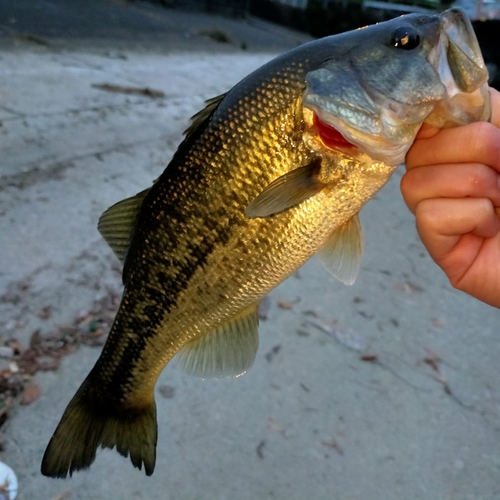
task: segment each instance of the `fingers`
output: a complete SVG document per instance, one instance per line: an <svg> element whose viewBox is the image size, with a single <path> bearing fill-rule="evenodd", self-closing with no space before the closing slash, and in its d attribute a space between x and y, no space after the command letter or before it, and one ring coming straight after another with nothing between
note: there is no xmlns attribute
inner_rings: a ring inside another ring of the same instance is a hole
<svg viewBox="0 0 500 500"><path fill-rule="evenodd" d="M467 199L433 199L425 200L417 206L417 229L422 240L434 261L442 268L453 286L493 306L500 308L500 222L490 201L486 199L465 198Z"/></svg>
<svg viewBox="0 0 500 500"><path fill-rule="evenodd" d="M490 121L495 127L500 128L500 92L496 89L489 87L490 95L490 103L492 111L492 115ZM421 128L417 136L417 139L427 139L437 134L441 129L432 126L424 123Z"/></svg>
<svg viewBox="0 0 500 500"><path fill-rule="evenodd" d="M500 93L497 89L490 88L491 103L492 111L491 123L498 128L500 128Z"/></svg>
<svg viewBox="0 0 500 500"><path fill-rule="evenodd" d="M489 198L495 206L500 207L500 175L494 170L485 165L475 163L473 164L451 164L432 166L427 166L411 169L404 175L401 181L401 190L406 203L411 212L415 214L417 205L423 200L437 198L464 198L468 197L479 198Z"/></svg>
<svg viewBox="0 0 500 500"><path fill-rule="evenodd" d="M441 267L446 267L446 258L451 254L459 242L464 242L468 246L465 250L469 255L461 256L465 265L468 261L472 262L475 258L484 238L493 238L500 230L500 221L490 200L482 199L468 198L464 199L430 199L422 201L416 208L417 222L417 229L424 244L433 258ZM468 240L462 237L467 234Z"/></svg>
<svg viewBox="0 0 500 500"><path fill-rule="evenodd" d="M481 122L451 129L440 130L423 126L406 159L407 173L402 177L401 190L409 208L416 216L417 230L430 255L444 271L453 286L489 304L500 307L500 98L500 92L491 89L492 116L491 123Z"/></svg>
<svg viewBox="0 0 500 500"><path fill-rule="evenodd" d="M480 122L457 128L440 130L428 128L422 130L421 137L428 137L416 140L406 159L407 174L402 179L401 188L405 201L414 214L418 203L426 199L441 198L463 198L468 197L489 198L495 206L500 207L500 129L494 125L500 125L500 93L491 88L492 114L492 123Z"/></svg>
<svg viewBox="0 0 500 500"><path fill-rule="evenodd" d="M427 139L416 140L406 157L406 169L411 169L416 166L433 165L452 163L480 163L488 165L500 172L500 129L490 123L479 122L460 127L440 130L437 134Z"/></svg>
<svg viewBox="0 0 500 500"><path fill-rule="evenodd" d="M492 115L490 123L483 122L475 123L461 127L441 130L424 124L421 129L413 146L408 153L406 160L406 165L408 169L418 166L446 163L459 163L474 162L488 164L500 172L500 91L490 88Z"/></svg>

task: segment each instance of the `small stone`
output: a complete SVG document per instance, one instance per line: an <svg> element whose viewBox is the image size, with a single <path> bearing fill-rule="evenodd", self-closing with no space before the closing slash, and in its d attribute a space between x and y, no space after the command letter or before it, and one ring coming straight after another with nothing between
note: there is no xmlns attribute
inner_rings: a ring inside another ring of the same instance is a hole
<svg viewBox="0 0 500 500"><path fill-rule="evenodd" d="M5 330L9 331L14 329L16 326L16 320L12 320L12 319L8 321L5 326Z"/></svg>
<svg viewBox="0 0 500 500"><path fill-rule="evenodd" d="M25 388L22 394L20 402L21 405L28 405L35 401L39 396L40 394L40 389L38 385L33 385Z"/></svg>
<svg viewBox="0 0 500 500"><path fill-rule="evenodd" d="M159 393L164 397L169 399L174 397L175 391L174 387L166 385L163 385L158 388Z"/></svg>

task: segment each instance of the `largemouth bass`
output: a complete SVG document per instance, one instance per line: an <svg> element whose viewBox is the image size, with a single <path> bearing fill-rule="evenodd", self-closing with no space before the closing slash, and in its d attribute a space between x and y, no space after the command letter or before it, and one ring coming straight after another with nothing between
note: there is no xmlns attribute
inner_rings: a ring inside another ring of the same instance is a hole
<svg viewBox="0 0 500 500"><path fill-rule="evenodd" d="M329 271L345 283L352 283L358 273L363 244L357 212L385 183L403 159L422 123L450 127L490 118L487 73L472 27L462 11L453 9L441 15L408 15L377 25L308 43L280 56L249 75L227 93L207 102L206 108L195 115L186 136L165 171L150 188L109 208L99 220L99 230L123 263L123 299L102 354L68 406L46 450L41 473L59 478L92 464L99 446L115 448L150 476L154 471L157 435L154 387L161 370L175 356L187 371L203 377L241 374L252 365L258 346L258 301L316 253Z"/></svg>

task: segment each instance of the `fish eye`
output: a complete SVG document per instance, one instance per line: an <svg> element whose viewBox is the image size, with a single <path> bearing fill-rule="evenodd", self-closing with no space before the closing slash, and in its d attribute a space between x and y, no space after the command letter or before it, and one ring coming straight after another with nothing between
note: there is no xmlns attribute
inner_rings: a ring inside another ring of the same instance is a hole
<svg viewBox="0 0 500 500"><path fill-rule="evenodd" d="M417 31L413 28L409 26L400 26L394 30L391 40L391 45L397 48L400 48L406 50L410 50L414 49L419 46L420 41L420 37Z"/></svg>

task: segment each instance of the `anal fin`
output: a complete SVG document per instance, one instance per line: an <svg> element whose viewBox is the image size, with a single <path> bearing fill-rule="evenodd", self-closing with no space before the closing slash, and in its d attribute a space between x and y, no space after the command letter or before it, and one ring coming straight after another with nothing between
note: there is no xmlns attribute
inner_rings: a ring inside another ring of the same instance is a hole
<svg viewBox="0 0 500 500"><path fill-rule="evenodd" d="M176 359L181 368L190 374L204 378L219 378L243 374L253 364L258 348L258 321L257 304L253 304L234 317L218 326L214 331L192 341L185 345L176 355Z"/></svg>

